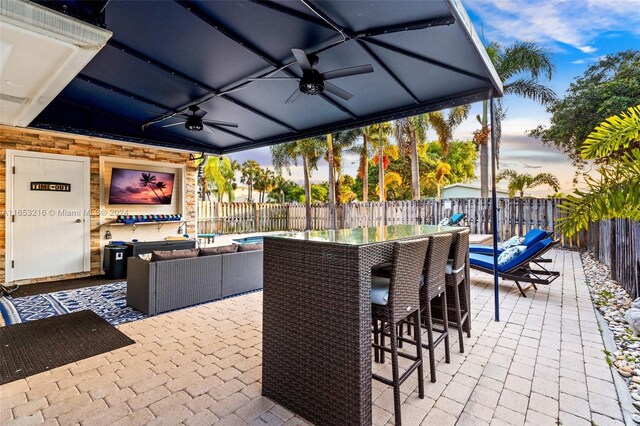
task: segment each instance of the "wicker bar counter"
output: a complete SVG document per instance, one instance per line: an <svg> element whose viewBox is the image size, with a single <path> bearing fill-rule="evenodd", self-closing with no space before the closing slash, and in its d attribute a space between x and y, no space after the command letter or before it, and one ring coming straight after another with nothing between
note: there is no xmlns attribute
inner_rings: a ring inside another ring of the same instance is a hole
<svg viewBox="0 0 640 426"><path fill-rule="evenodd" d="M264 243L263 344L263 395L288 408L297 414L318 425L368 425L372 424L371 377L371 266L392 260L393 242L401 240L459 231L465 228L430 225L392 225L392 226L280 234L276 236L265 236Z"/></svg>

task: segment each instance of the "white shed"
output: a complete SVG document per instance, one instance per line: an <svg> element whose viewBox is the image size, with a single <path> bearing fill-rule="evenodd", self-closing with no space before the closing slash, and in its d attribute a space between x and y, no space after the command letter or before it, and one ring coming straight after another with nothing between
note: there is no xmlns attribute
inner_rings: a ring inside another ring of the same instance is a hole
<svg viewBox="0 0 640 426"><path fill-rule="evenodd" d="M467 184L456 183L456 184L449 185L442 188L442 199L461 198L480 198L480 186L473 185ZM508 198L508 191L505 189L497 188L497 198Z"/></svg>

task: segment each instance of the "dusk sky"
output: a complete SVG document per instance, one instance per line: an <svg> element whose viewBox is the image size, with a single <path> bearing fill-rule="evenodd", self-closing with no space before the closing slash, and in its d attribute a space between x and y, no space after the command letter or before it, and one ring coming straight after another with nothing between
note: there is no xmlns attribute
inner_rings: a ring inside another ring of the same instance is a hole
<svg viewBox="0 0 640 426"><path fill-rule="evenodd" d="M542 0L520 1L496 0L462 0L464 5L484 43L496 41L506 46L516 41L534 41L550 50L556 67L554 78L548 83L561 98L573 79L579 76L602 56L629 49L640 49L640 0L607 1L603 0ZM502 124L501 167L534 174L544 171L556 174L562 185L561 192L572 192L572 182L575 171L565 154L552 147L545 146L538 140L526 136L526 132L540 125L548 126L549 118L545 108L531 101L508 95L503 99L507 115ZM475 116L481 113L481 103L473 104L469 119L454 132L454 138L468 140L479 126ZM268 147L234 154L230 156L240 162L253 158L265 167L271 167L271 157ZM344 173L355 176L357 169L357 156L348 154L344 158ZM313 172L312 179L314 183L327 181L327 164L322 160L319 169ZM293 167L291 176L284 176L299 183L303 181L301 167ZM527 192L532 195L542 196L551 192L545 186ZM435 134L431 131L427 137L432 141L436 140Z"/></svg>
<svg viewBox="0 0 640 426"><path fill-rule="evenodd" d="M112 172L109 201L110 204L161 204L161 198L165 196L171 198L173 190L174 178L174 174L170 173L166 173L113 168ZM147 173L154 177L153 186L153 190L149 185L145 186L141 185L141 181L142 173ZM156 184L163 181L164 188L157 188Z"/></svg>

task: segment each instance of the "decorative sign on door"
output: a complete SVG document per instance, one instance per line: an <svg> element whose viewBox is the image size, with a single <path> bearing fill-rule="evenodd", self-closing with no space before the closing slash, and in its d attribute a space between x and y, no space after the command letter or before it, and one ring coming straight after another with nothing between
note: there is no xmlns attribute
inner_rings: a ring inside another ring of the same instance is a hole
<svg viewBox="0 0 640 426"><path fill-rule="evenodd" d="M30 187L31 191L43 191L64 192L71 192L71 184L67 183L53 182L31 182Z"/></svg>

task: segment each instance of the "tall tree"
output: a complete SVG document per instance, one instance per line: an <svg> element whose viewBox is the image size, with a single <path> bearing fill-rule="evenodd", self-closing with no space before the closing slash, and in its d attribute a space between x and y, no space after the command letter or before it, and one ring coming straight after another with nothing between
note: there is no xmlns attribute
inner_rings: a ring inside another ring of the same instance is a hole
<svg viewBox="0 0 640 426"><path fill-rule="evenodd" d="M217 194L218 202L222 202L225 194L229 193L229 188L231 188L235 180L235 172L232 167L230 159L225 156L220 157L210 157L204 167L204 175L209 191Z"/></svg>
<svg viewBox="0 0 640 426"><path fill-rule="evenodd" d="M246 160L242 165L240 170L241 172L241 182L247 185L248 193L247 202L253 202L253 187L254 181L257 176L260 172L261 168L257 162L253 160Z"/></svg>
<svg viewBox="0 0 640 426"><path fill-rule="evenodd" d="M427 115L422 114L415 116L401 119L394 121L394 132L401 156L410 156L412 196L413 200L419 200L421 196L420 191L420 175L418 149L418 145L426 142L426 134L429 124L429 120Z"/></svg>
<svg viewBox="0 0 640 426"><path fill-rule="evenodd" d="M328 182L329 188L329 207L330 229L336 229L336 196L335 198L336 191L334 157L333 135L329 133L326 137L326 158L328 165L328 172L329 178Z"/></svg>
<svg viewBox="0 0 640 426"><path fill-rule="evenodd" d="M359 129L362 140L362 144L355 144L349 151L358 155L359 157L358 177L362 178L363 184L362 199L363 203L368 201L369 169L369 159L371 144L369 138L369 133L365 131L365 127L361 129Z"/></svg>
<svg viewBox="0 0 640 426"><path fill-rule="evenodd" d="M576 190L573 195L569 195L560 206L567 214L560 222L559 226L562 232L569 236L588 227L590 223L600 220L617 218L640 221L640 104L618 115L610 117L598 126L587 138L581 146L581 155L583 160L595 160L598 165L599 178L585 177L589 190L584 192Z"/></svg>
<svg viewBox="0 0 640 426"><path fill-rule="evenodd" d="M555 67L547 50L531 42L517 42L504 49L496 42L491 43L485 48L498 74L502 81L505 95L515 95L529 99L544 105L549 105L557 99L554 91L539 81L542 76L550 81L555 71ZM482 117L476 116L482 128L474 133L475 140L480 148L481 197L488 198L488 166L489 154L488 149L489 129L489 113L488 109L489 101L483 101ZM495 151L499 152L499 145L501 137L501 121L504 117L501 100L495 102L496 108L494 132L497 146Z"/></svg>
<svg viewBox="0 0 640 426"><path fill-rule="evenodd" d="M311 171L317 169L317 164L325 150L326 142L321 138L310 138L292 142L271 146L272 162L277 174L282 174L283 169L286 169L290 176L291 173L290 168L292 164L297 166L298 162L298 158L302 158L302 162L304 177L306 220L306 230L311 229L311 185L310 181Z"/></svg>
<svg viewBox="0 0 640 426"><path fill-rule="evenodd" d="M582 76L576 78L570 85L564 98L551 103L546 110L551 113L550 126L546 128L541 126L530 132L531 136L541 139L545 144L554 145L568 154L575 165L582 169L586 161L581 154L581 146L593 130L608 118L640 103L640 50L628 50L606 56L587 69Z"/></svg>
<svg viewBox="0 0 640 426"><path fill-rule="evenodd" d="M389 161L388 156L384 150L390 146L390 136L392 132L392 126L388 121L363 128L363 134L375 149L377 153L376 156L379 167L378 168L378 182L383 184L378 186L379 188L379 201L385 201L384 181L384 173Z"/></svg>
<svg viewBox="0 0 640 426"><path fill-rule="evenodd" d="M519 193L520 198L524 198L524 190L541 185L548 185L556 192L558 191L560 186L557 177L549 173L541 173L534 175L526 173L519 173L510 169L505 169L498 174L496 178L497 181L508 180L508 189L510 197L514 197L516 193Z"/></svg>
<svg viewBox="0 0 640 426"><path fill-rule="evenodd" d="M256 176L254 184L254 188L259 194L258 202L261 203L265 202L265 194L269 192L274 188L276 183L275 178L276 177L273 171L269 169L261 169L260 173Z"/></svg>

